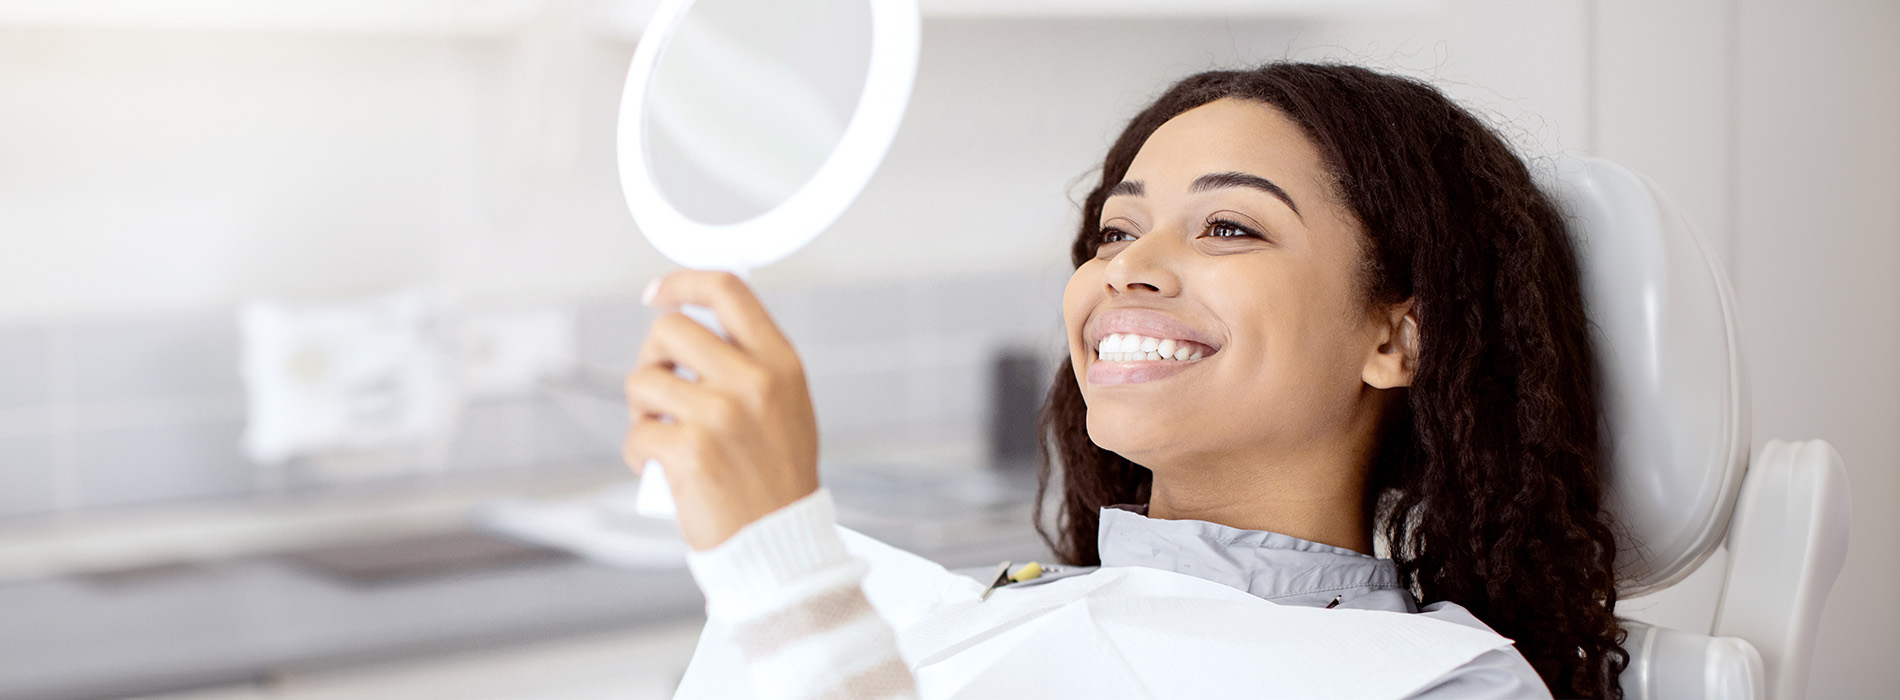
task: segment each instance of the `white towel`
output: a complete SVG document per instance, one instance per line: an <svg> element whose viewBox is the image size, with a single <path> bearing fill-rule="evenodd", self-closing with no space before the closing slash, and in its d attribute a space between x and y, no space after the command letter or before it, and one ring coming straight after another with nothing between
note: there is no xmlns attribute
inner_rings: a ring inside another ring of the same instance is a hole
<svg viewBox="0 0 1900 700"><path fill-rule="evenodd" d="M444 303L423 291L406 291L366 300L317 304L294 304L276 300L254 300L243 305L238 314L243 342L242 372L249 402L244 446L250 459L266 465L321 451L367 449L426 443L451 431L457 403L455 385L440 329Z"/></svg>

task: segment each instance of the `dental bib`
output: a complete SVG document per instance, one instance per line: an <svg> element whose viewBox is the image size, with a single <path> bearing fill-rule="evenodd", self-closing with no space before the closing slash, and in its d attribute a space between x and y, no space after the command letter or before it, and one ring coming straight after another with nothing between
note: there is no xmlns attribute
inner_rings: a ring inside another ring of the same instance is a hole
<svg viewBox="0 0 1900 700"><path fill-rule="evenodd" d="M1512 644L1496 633L1422 616L1393 612L1282 606L1224 585L1168 571L1138 567L1112 567L1035 586L998 588L987 600L978 600L983 587L930 561L840 527L848 551L870 564L863 588L874 609L897 630L900 654L916 676L922 698L1282 697L1293 698L1404 698L1488 651ZM709 623L678 697L750 697L742 657L717 624Z"/></svg>

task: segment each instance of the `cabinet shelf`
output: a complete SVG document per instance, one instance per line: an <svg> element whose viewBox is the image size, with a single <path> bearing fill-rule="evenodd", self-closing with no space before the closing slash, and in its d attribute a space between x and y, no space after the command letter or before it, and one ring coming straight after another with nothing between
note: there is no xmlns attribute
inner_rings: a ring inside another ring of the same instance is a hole
<svg viewBox="0 0 1900 700"><path fill-rule="evenodd" d="M919 0L925 17L1008 18L1355 18L1393 16L1413 13L1442 5L1444 0Z"/></svg>
<svg viewBox="0 0 1900 700"><path fill-rule="evenodd" d="M0 27L130 28L229 31L282 31L308 33L498 36L514 33L530 21L572 4L549 0L183 0L0 0ZM920 0L925 18L1000 19L1070 18L1354 18L1399 16L1439 7L1445 0ZM588 22L607 25L605 33L622 36L635 32L657 5L659 0L589 0L580 7Z"/></svg>
<svg viewBox="0 0 1900 700"><path fill-rule="evenodd" d="M254 0L6 0L0 3L0 27L109 28L221 31L278 31L325 34L417 34L463 36L497 36L511 34L541 11L547 0L273 0L265 3Z"/></svg>

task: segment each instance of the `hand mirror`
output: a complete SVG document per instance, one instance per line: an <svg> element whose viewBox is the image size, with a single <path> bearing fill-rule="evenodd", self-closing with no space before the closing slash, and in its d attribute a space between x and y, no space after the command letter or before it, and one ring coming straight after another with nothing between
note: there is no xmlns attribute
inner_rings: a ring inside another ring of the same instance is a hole
<svg viewBox="0 0 1900 700"><path fill-rule="evenodd" d="M662 0L636 46L623 94L618 127L618 162L623 191L636 225L657 250L683 267L745 273L790 255L832 225L868 183L896 134L913 87L920 44L920 16L914 0ZM650 461L643 470L638 509L648 515L671 515L672 502L659 467ZM719 326L707 310L688 307L685 312L717 331Z"/></svg>

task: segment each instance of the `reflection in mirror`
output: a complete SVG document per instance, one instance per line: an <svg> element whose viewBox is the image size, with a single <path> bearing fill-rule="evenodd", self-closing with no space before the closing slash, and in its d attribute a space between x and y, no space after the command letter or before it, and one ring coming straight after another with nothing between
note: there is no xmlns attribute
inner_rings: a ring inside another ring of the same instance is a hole
<svg viewBox="0 0 1900 700"><path fill-rule="evenodd" d="M839 142L863 89L870 52L870 12L868 0L802 0L798 2L743 0L699 0L693 4L660 55L642 119L650 169L657 189L681 214L707 224L727 224L747 220L777 206L808 182Z"/></svg>

